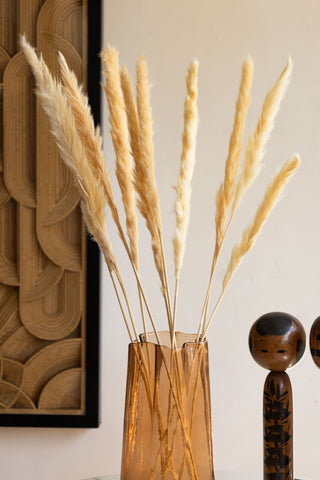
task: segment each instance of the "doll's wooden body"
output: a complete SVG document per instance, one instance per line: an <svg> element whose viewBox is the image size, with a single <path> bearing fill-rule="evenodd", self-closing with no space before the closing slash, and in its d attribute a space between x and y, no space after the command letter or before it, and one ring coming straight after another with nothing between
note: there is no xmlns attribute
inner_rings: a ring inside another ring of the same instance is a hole
<svg viewBox="0 0 320 480"><path fill-rule="evenodd" d="M310 335L310 349L312 357L316 365L320 368L320 317L318 317L314 322L311 328Z"/></svg>
<svg viewBox="0 0 320 480"><path fill-rule="evenodd" d="M290 379L284 370L296 364L302 357L305 347L305 332L300 322L290 315L278 311L261 316L252 326L249 337L249 345L251 354L258 364L271 371L265 380L263 403L264 445L264 480L293 480L293 416L292 391Z"/></svg>

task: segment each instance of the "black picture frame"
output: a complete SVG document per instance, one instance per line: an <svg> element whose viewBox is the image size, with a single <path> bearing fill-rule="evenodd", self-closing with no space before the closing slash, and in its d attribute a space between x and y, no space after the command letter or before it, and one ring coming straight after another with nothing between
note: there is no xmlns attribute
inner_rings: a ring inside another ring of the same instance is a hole
<svg viewBox="0 0 320 480"><path fill-rule="evenodd" d="M99 406L99 386L100 370L99 366L100 352L99 342L100 326L99 312L100 302L100 252L96 243L87 234L86 305L86 385L85 389L86 405L85 414L64 414L20 413L0 413L0 427L28 427L71 428L98 428L100 423ZM101 98L100 87L100 59L102 23L102 0L88 0L87 4L88 12L88 61L87 88L89 101L96 126L100 122L100 102Z"/></svg>

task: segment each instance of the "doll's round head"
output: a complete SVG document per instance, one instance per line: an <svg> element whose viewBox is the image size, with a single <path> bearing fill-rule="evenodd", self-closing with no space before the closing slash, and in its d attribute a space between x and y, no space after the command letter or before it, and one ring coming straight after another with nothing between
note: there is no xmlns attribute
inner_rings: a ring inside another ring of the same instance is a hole
<svg viewBox="0 0 320 480"><path fill-rule="evenodd" d="M253 325L250 331L249 338L249 346L251 354L257 363L263 367L272 371L282 371L296 364L301 358L305 349L306 337L304 329L301 323L294 317L288 314L279 312L273 312L261 316Z"/></svg>
<svg viewBox="0 0 320 480"><path fill-rule="evenodd" d="M310 349L312 357L316 365L320 368L320 317L318 317L314 322L311 328L310 335Z"/></svg>

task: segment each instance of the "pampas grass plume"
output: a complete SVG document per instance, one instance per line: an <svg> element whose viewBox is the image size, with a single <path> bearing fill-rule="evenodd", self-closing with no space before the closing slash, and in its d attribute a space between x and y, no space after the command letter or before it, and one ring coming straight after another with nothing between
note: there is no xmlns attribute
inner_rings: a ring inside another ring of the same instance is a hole
<svg viewBox="0 0 320 480"><path fill-rule="evenodd" d="M250 187L260 171L261 165L261 160L264 154L264 150L274 126L274 121L288 86L292 70L292 62L289 56L286 66L278 79L267 94L263 105L261 115L259 119L255 130L249 138L246 146L244 163L243 168L236 190L232 208L233 214L237 208L246 190Z"/></svg>
<svg viewBox="0 0 320 480"><path fill-rule="evenodd" d="M122 200L126 217L126 223L127 231L130 243L132 258L134 265L138 270L138 227L136 211L135 193L133 184L132 161L129 144L127 119L120 78L119 65L119 55L116 49L108 45L103 51L101 56L104 69L105 84L104 87L109 107L110 117L111 133L115 154L116 152L116 173L122 196Z"/></svg>
<svg viewBox="0 0 320 480"><path fill-rule="evenodd" d="M199 65L199 61L193 60L189 67L186 80L187 92L184 107L184 127L182 139L182 151L180 165L180 170L177 188L177 198L175 203L176 225L176 232L173 239L174 253L175 275L177 279L182 266L185 249L187 232L189 223L190 214L191 184L195 163L196 139L199 121L198 117L197 100L198 89L197 84L197 78Z"/></svg>
<svg viewBox="0 0 320 480"><path fill-rule="evenodd" d="M48 115L53 133L62 158L67 166L73 171L76 181L76 185L80 194L82 210L87 223L87 227L99 245L104 255L106 262L111 270L117 271L115 258L112 251L112 244L106 229L105 213L106 199L102 188L96 181L89 166L84 147L81 142L76 128L75 121L62 89L61 84L54 79L50 73L42 57L38 58L35 51L27 41L25 37L21 37L21 45L28 62L30 65L36 79L37 91L38 96L44 109Z"/></svg>
<svg viewBox="0 0 320 480"><path fill-rule="evenodd" d="M280 199L282 191L289 180L300 164L300 159L297 154L293 159L286 162L267 188L264 198L258 208L255 216L252 222L245 230L239 243L234 248L232 252L231 257L223 282L223 289L224 291L231 278L238 267L244 256L254 245L260 233L265 222Z"/></svg>
<svg viewBox="0 0 320 480"><path fill-rule="evenodd" d="M120 285L132 324L135 340L139 342L138 334L127 295L112 249L112 245L107 231L105 208L108 203L121 239L127 251L137 280L142 317L144 318L142 300L146 306L154 331L158 335L138 274L138 234L135 193L138 193L137 206L145 221L150 234L155 263L161 282L161 288L165 301L172 346L175 346L175 327L179 278L183 262L190 212L191 186L195 163L196 136L198 127L197 87L198 61L191 61L186 78L187 92L184 107L184 125L182 139L182 148L175 206L176 220L176 229L173 241L176 283L173 316L171 306L163 247L160 202L155 179L152 114L150 104L148 73L146 58L141 54L136 64L137 86L137 98L136 102L128 73L124 67L119 68L118 52L109 46L101 53L106 83L105 88L110 114L111 133L116 159L116 173L122 196L130 247L121 226L120 219L102 149L102 141L99 129L95 128L87 97L60 52L59 61L63 85L51 75L41 55L39 57L23 36L21 46L36 78L37 94L49 118L53 134L63 161L72 170L80 196L83 216L89 230L97 242L106 260L131 341L133 339L117 286ZM244 194L258 174L266 145L288 84L292 68L291 58L282 73L266 96L256 128L246 144L243 168L237 184L246 114L250 100L253 66L252 59L248 57L243 66L233 128L230 138L224 178L216 194L216 241L208 290L201 316L197 339L204 338L227 286L244 257L254 245L267 219L278 202L285 186L301 162L298 155L286 162L269 185L252 222L243 232L240 240L233 248L223 281L221 294L209 318L207 314L214 271L221 247L233 216ZM147 327L143 318L145 333Z"/></svg>

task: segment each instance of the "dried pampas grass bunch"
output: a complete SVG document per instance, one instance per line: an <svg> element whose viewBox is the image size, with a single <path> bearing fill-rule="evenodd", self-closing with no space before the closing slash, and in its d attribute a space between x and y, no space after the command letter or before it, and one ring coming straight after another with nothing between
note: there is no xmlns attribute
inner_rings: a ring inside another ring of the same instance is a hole
<svg viewBox="0 0 320 480"><path fill-rule="evenodd" d="M136 96L126 67L119 65L119 54L114 48L107 46L101 54L105 82L104 88L109 108L111 135L116 159L115 170L121 193L126 222L122 226L108 171L102 150L102 141L99 129L94 126L87 97L60 52L59 57L61 81L56 80L49 71L42 57L38 57L24 36L20 44L36 78L37 94L50 120L52 131L65 164L72 170L80 196L83 215L88 228L102 251L108 268L131 341L140 342L138 323L133 314L123 280L113 251L106 224L106 207L108 207L129 260L136 279L143 331L147 337L149 323L160 345L160 337L142 285L139 263L139 241L137 211L143 216L151 238L152 252L166 310L172 348L176 346L175 333L176 329L178 293L190 215L191 187L195 164L196 142L199 121L197 105L198 87L198 62L194 59L190 64L186 78L186 96L184 105L182 147L175 205L176 227L173 239L173 254L175 278L174 296L170 295L163 244L163 226L155 175L152 116L147 63L143 54L138 58L136 66ZM286 184L299 165L299 156L287 161L271 181L251 223L243 232L240 240L234 247L223 279L220 296L210 312L209 308L214 274L217 262L231 223L243 197L258 175L265 149L289 81L292 68L291 59L266 96L257 125L243 147L243 139L253 74L253 61L249 56L244 62L227 157L225 164L225 174L216 195L215 230L216 234L208 286L199 320L197 341L203 341L229 283L244 257L253 246L266 220L277 203ZM243 164L241 168L241 155L244 149Z"/></svg>

